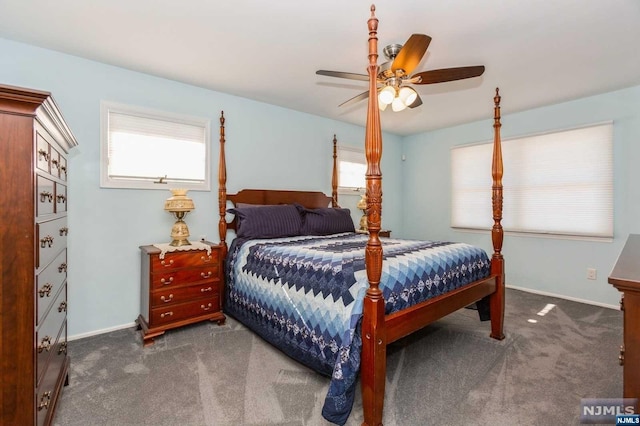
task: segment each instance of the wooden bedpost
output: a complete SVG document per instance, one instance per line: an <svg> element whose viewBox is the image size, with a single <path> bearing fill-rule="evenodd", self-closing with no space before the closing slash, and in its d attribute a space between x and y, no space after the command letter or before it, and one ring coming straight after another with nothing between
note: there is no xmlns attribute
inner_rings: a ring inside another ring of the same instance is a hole
<svg viewBox="0 0 640 426"><path fill-rule="evenodd" d="M496 287L496 291L490 297L491 325L491 337L500 340L504 339L503 329L504 317L505 295L505 283L504 260L501 252L502 248L504 235L501 223L503 206L503 186L502 182L503 172L503 164L500 133L501 129L500 102L499 88L496 88L496 93L494 99L494 141L493 150L492 173L493 184L492 189L492 198L493 216L494 224L491 232L494 251L491 262L491 273L497 276Z"/></svg>
<svg viewBox="0 0 640 426"><path fill-rule="evenodd" d="M332 180L332 208L339 208L338 199L338 181L337 158L337 139L334 133L333 144L333 157Z"/></svg>
<svg viewBox="0 0 640 426"><path fill-rule="evenodd" d="M382 140L377 94L378 55L377 32L378 20L375 16L375 6L371 5L371 16L368 21L369 39L368 69L369 79L369 96L365 136L365 150L367 162L366 182L367 214L369 237L365 251L366 270L369 283L363 305L361 377L364 418L363 425L370 426L382 425L382 417L386 370L386 355L385 304L379 285L381 276L383 255L379 233L381 224L382 178L380 167Z"/></svg>
<svg viewBox="0 0 640 426"><path fill-rule="evenodd" d="M226 211L226 206L227 202L226 195L226 170L225 147L225 123L224 112L221 110L220 123L220 141L219 164L219 175L218 173L219 187L218 195L219 201L219 213L220 217L219 222L219 230L220 244L223 249L223 255L226 255L227 250L226 237L227 232Z"/></svg>

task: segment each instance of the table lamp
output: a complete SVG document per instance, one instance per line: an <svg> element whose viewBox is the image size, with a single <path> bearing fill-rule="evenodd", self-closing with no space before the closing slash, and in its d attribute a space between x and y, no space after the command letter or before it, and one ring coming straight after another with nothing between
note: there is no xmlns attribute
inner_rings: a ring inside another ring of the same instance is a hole
<svg viewBox="0 0 640 426"><path fill-rule="evenodd" d="M188 212L192 211L195 207L193 200L186 196L188 189L171 189L172 196L165 201L164 210L174 215L177 219L172 228L171 233L172 242L169 244L172 246L182 246L192 244L188 241L189 231L187 226L183 219Z"/></svg>

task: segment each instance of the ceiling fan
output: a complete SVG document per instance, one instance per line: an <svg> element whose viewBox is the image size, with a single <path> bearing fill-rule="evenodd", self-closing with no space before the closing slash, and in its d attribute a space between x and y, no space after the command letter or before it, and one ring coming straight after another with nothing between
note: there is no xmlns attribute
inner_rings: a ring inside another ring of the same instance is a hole
<svg viewBox="0 0 640 426"><path fill-rule="evenodd" d="M410 85L418 85L438 83L466 79L482 75L485 70L485 66L472 66L440 69L421 72L411 75L422 59L431 41L431 37L423 34L412 34L404 45L392 44L383 48L383 54L389 60L381 65L377 77L379 106L382 111L390 104L393 111L401 111L407 107L414 108L422 104L422 100L418 94ZM369 76L365 74L323 70L319 70L315 73L319 75L365 81L369 81ZM366 91L344 102L338 106L348 105L367 98L370 92Z"/></svg>

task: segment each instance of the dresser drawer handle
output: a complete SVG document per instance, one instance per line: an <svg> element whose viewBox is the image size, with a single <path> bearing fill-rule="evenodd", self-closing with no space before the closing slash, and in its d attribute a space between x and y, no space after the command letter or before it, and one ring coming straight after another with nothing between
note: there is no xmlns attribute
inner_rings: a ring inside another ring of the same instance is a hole
<svg viewBox="0 0 640 426"><path fill-rule="evenodd" d="M169 312L163 313L159 316L162 318L164 318L165 316L169 317L167 316L172 316L173 314L173 312L171 311L167 311Z"/></svg>
<svg viewBox="0 0 640 426"><path fill-rule="evenodd" d="M41 398L40 402L38 406L38 410L47 409L49 405L51 398L51 391L46 391L48 392L44 392Z"/></svg>
<svg viewBox="0 0 640 426"><path fill-rule="evenodd" d="M66 272L67 272L67 264L65 263L61 263L58 268L59 273Z"/></svg>
<svg viewBox="0 0 640 426"><path fill-rule="evenodd" d="M213 290L212 287L208 287L206 288L201 288L200 290L202 293L211 291Z"/></svg>
<svg viewBox="0 0 640 426"><path fill-rule="evenodd" d="M173 265L174 261L173 259L172 259L167 262L163 260L162 262L161 260L161 265L166 266L164 267L168 267L172 265Z"/></svg>
<svg viewBox="0 0 640 426"><path fill-rule="evenodd" d="M160 280L161 284L165 285L169 285L170 284L174 281L174 277L171 277L167 280L164 279L166 278L163 278Z"/></svg>
<svg viewBox="0 0 640 426"><path fill-rule="evenodd" d="M172 294L171 294L167 297L169 298L165 298L164 294L160 299L165 303L171 302L173 299L174 295Z"/></svg>
<svg viewBox="0 0 640 426"><path fill-rule="evenodd" d="M210 277L214 274L210 271L206 272L208 273L201 272L201 277L205 279Z"/></svg>
<svg viewBox="0 0 640 426"><path fill-rule="evenodd" d="M201 256L201 260L204 262L209 262L213 259L212 258L209 254L208 256L204 257L206 256Z"/></svg>
<svg viewBox="0 0 640 426"><path fill-rule="evenodd" d="M212 303L208 303L206 306L203 304L201 305L201 309L205 311L207 311L211 309L212 307Z"/></svg>
<svg viewBox="0 0 640 426"><path fill-rule="evenodd" d="M46 283L38 292L40 297L42 298L46 296L46 297L50 297L51 291L53 287L52 286L50 283Z"/></svg>
<svg viewBox="0 0 640 426"><path fill-rule="evenodd" d="M62 203L66 202L66 196L61 194L59 196L58 194L56 198L58 203Z"/></svg>
<svg viewBox="0 0 640 426"><path fill-rule="evenodd" d="M45 161L49 161L49 157L50 157L48 153L44 150L42 149L38 149L39 159L44 159Z"/></svg>
<svg viewBox="0 0 640 426"><path fill-rule="evenodd" d="M54 239L52 236L47 236L41 239L40 238L40 242L41 248L52 247L52 246Z"/></svg>
<svg viewBox="0 0 640 426"><path fill-rule="evenodd" d="M44 191L40 193L40 202L46 202L44 201L52 202L53 198L53 194L47 191Z"/></svg>
<svg viewBox="0 0 640 426"><path fill-rule="evenodd" d="M67 310L67 303L66 301L62 301L59 306L58 308L58 312L66 312Z"/></svg>
<svg viewBox="0 0 640 426"><path fill-rule="evenodd" d="M61 343L58 349L58 353L59 355L64 353L66 356L67 352L67 343L66 341Z"/></svg>
<svg viewBox="0 0 640 426"><path fill-rule="evenodd" d="M60 172L61 170L65 175L66 176L67 171L67 167L65 166L61 166L60 168Z"/></svg>
<svg viewBox="0 0 640 426"><path fill-rule="evenodd" d="M620 354L618 358L619 362L619 365L623 366L624 365L625 355L625 351L624 346L621 345L620 348Z"/></svg>
<svg viewBox="0 0 640 426"><path fill-rule="evenodd" d="M64 227L59 229L59 234L60 236L64 236L68 235L68 228L66 227Z"/></svg>
<svg viewBox="0 0 640 426"><path fill-rule="evenodd" d="M53 167L58 168L59 164L58 160L55 160L55 159L51 161L52 168Z"/></svg>
<svg viewBox="0 0 640 426"><path fill-rule="evenodd" d="M50 350L51 344L51 337L49 336L45 336L42 340L40 344L38 346L38 353L40 353L44 350L48 352Z"/></svg>

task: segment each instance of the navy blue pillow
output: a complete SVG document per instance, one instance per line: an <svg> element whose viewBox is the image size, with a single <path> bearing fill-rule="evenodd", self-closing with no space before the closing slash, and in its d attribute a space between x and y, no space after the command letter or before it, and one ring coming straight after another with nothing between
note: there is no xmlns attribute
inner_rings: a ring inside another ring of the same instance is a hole
<svg viewBox="0 0 640 426"><path fill-rule="evenodd" d="M302 219L298 209L293 205L266 205L260 206L256 205L251 207L238 207L227 210L235 214L238 222L237 231L237 236L245 238L275 238L301 235Z"/></svg>
<svg viewBox="0 0 640 426"><path fill-rule="evenodd" d="M301 233L301 235L326 235L347 232L355 232L355 228L351 217L350 210L345 208L326 208L310 209L299 206L299 209L304 218Z"/></svg>

